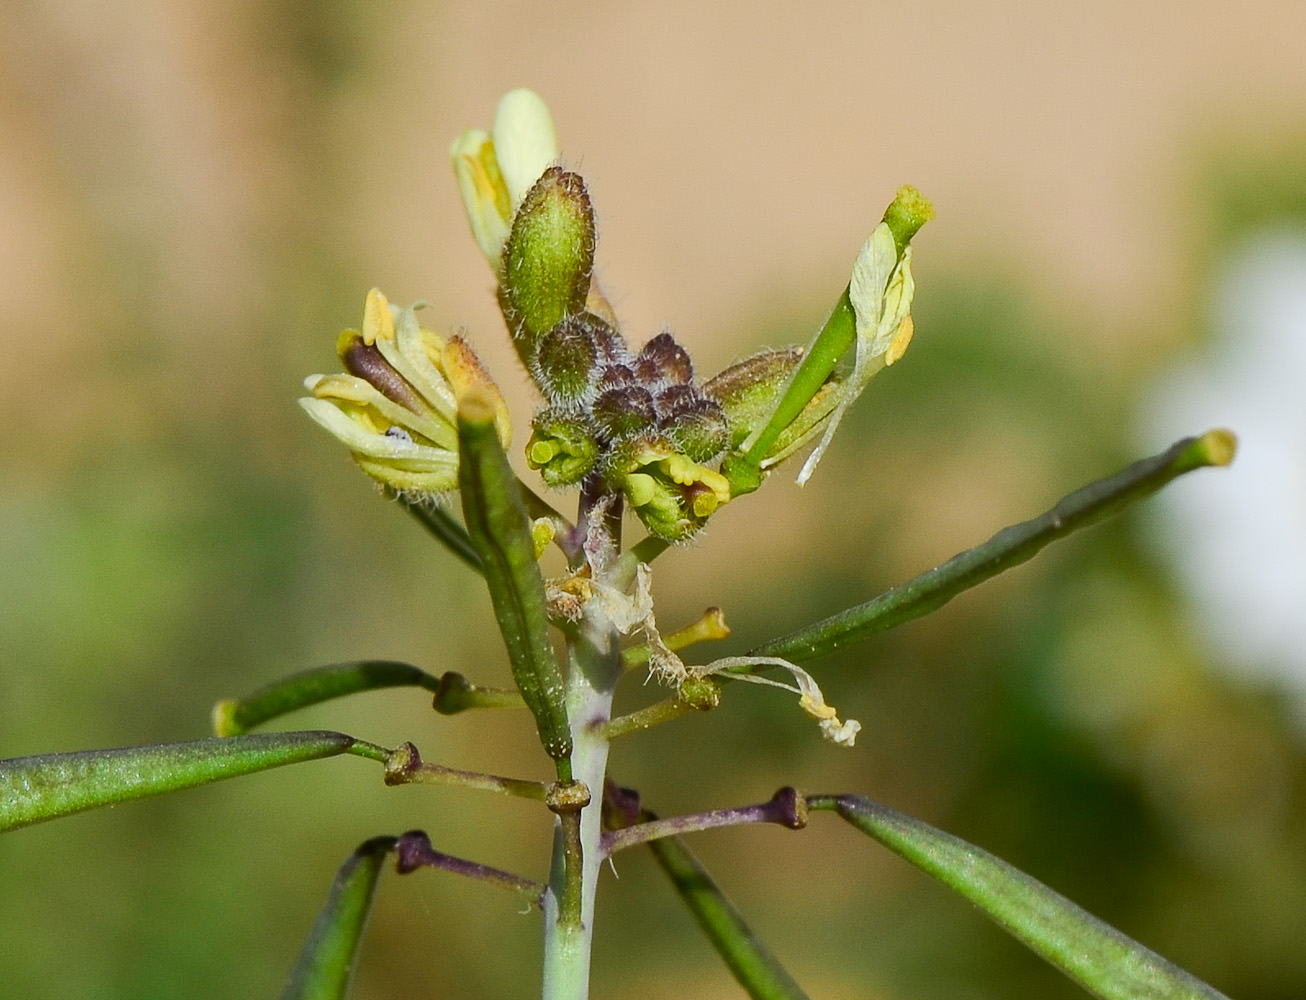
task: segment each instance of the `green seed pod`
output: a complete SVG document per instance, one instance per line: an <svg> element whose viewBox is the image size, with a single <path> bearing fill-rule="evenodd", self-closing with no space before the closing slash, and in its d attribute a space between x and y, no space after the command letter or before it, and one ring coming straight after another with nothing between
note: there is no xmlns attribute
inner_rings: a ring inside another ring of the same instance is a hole
<svg viewBox="0 0 1306 1000"><path fill-rule="evenodd" d="M528 365L534 355L537 338L569 316L583 310L590 286L595 248L595 226L592 206L581 176L551 166L528 192L516 215L504 249L504 269L499 298L520 356Z"/></svg>
<svg viewBox="0 0 1306 1000"><path fill-rule="evenodd" d="M547 753L559 763L559 780L571 781L570 759L572 743L565 701L565 683L549 637L548 603L519 486L505 456L496 431L494 399L481 390L471 390L459 403L458 418L460 494L469 537L479 556L518 689L535 719L540 739Z"/></svg>
<svg viewBox="0 0 1306 1000"><path fill-rule="evenodd" d="M764 426L785 390L790 377L802 361L804 350L800 347L790 347L765 350L742 360L724 370L703 386L703 394L720 404L728 419L731 449L738 449L754 431ZM795 419L779 434L760 462L763 470L773 467L819 433L837 402L841 376L832 373Z"/></svg>
<svg viewBox="0 0 1306 1000"><path fill-rule="evenodd" d="M593 426L584 415L564 413L556 409L547 409L537 414L532 422L533 432L526 449L527 461L531 468L538 470L546 483L553 487L564 487L579 483L594 467L599 455L599 448Z"/></svg>

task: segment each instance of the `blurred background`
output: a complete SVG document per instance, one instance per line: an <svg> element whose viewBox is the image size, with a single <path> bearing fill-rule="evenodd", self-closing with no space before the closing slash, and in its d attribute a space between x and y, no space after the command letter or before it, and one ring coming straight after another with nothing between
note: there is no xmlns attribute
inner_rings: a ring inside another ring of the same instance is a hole
<svg viewBox="0 0 1306 1000"><path fill-rule="evenodd" d="M871 384L808 488L786 473L656 565L659 618L671 628L721 604L736 635L702 657L738 651L890 587L1177 437L1227 424L1242 438L1236 465L1187 477L1144 508L1067 541L941 611L812 667L833 704L866 726L853 752L826 745L787 696L730 689L722 708L618 745L612 772L664 815L765 799L779 786L863 793L971 839L1028 871L1239 1000L1306 994L1306 393L1306 25L1296 2L858 3L477 4L15 0L0 12L0 463L0 756L203 737L211 703L317 663L381 656L506 684L502 652L479 581L387 502L294 404L304 374L333 369L336 332L359 323L366 289L433 303L426 322L470 334L526 426L533 402L498 321L489 273L467 230L446 155L454 135L490 121L502 91L531 85L552 105L566 162L586 173L600 217L599 272L634 344L671 325L708 375L758 345L805 342L845 283L855 253L902 182L933 197L939 217L917 237L917 336L904 361ZM449 789L382 788L374 765L350 757L16 831L0 840L0 991L8 998L276 996L339 864L366 837L423 826L440 849L538 877L545 873L550 823L539 807ZM799 835L769 828L714 832L692 842L704 862L814 997L1067 998L1084 995L943 889L827 816ZM357 998L530 996L539 987L539 922L508 895L431 872L384 879L355 984ZM741 995L647 857L632 851L601 888L594 986L596 996ZM389 691L298 715L286 726L337 728L388 746L412 738L430 760L544 779L549 771L524 716L437 718L422 695ZM634 683L624 706L654 697Z"/></svg>

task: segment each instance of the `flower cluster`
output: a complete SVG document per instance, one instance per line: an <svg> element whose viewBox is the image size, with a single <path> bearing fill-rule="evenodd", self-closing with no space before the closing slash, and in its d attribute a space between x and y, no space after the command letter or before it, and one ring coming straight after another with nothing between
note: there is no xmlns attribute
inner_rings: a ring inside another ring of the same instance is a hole
<svg viewBox="0 0 1306 1000"><path fill-rule="evenodd" d="M629 347L594 276L596 234L593 208L583 178L563 168L553 122L543 101L530 90L516 90L501 100L491 132L469 129L451 147L454 169L474 237L498 281L498 302L519 357L543 397L526 446L527 462L553 488L582 485L593 495L622 496L650 533L671 542L690 538L720 506L756 488L773 467L820 433L823 437L802 469L800 483L810 475L844 412L874 374L900 357L912 334L911 236L930 215L929 204L912 189L903 189L862 249L846 292L820 334L808 347L761 351L700 383L689 355L669 331L657 334L637 351ZM456 408L461 385L492 385L461 338L446 339L418 325L413 309L395 309L375 290L369 297L362 331L342 334L338 351L348 374L311 377L305 409L347 445L363 470L389 487L414 493L439 493L457 486ZM508 440L506 412L495 390L503 442ZM845 354L856 359L842 371L836 366Z"/></svg>
<svg viewBox="0 0 1306 1000"><path fill-rule="evenodd" d="M541 98L521 89L502 98L491 131L468 130L454 142L450 155L473 235L496 279L498 303L519 359L543 398L531 421L525 459L549 487L582 489L581 520L623 499L652 536L671 543L692 537L722 505L756 489L775 466L820 434L798 480L810 476L843 414L874 374L899 359L912 337L911 238L933 211L915 189L903 188L861 250L847 288L817 336L806 346L762 350L701 381L689 354L668 330L633 349L594 276L597 237L593 207L583 178L562 166L554 125ZM310 376L302 406L348 447L363 470L388 488L417 498L464 489L464 515L483 568L510 566L539 582L537 559L557 528L548 517L536 523L524 544L512 524L526 522L512 471L492 441L507 446L511 432L503 399L461 337L445 338L418 324L415 307L397 308L375 289L368 296L361 331L345 330L337 344L345 373ZM550 610L555 619L588 617L625 635L644 636L651 673L684 692L718 675L793 690L829 740L852 746L860 724L841 720L808 673L784 659L735 658L687 666L660 637L654 618L648 564L637 562L632 579L610 574L603 539L584 534L584 563L558 592L572 611ZM518 682L523 694L563 688L561 679L535 683L537 660L527 655ZM793 684L760 678L754 671L777 667L790 672ZM513 558L493 559L499 538L516 539ZM487 575L493 593L497 581L514 594L517 582ZM502 487L489 502L488 469ZM503 515L501 530L487 528L491 512ZM504 636L527 634L515 625Z"/></svg>
<svg viewBox="0 0 1306 1000"><path fill-rule="evenodd" d="M611 488L621 491L650 532L670 540L686 537L731 496L723 476L705 466L723 453L730 439L726 411L697 384L690 357L669 332L660 333L635 354L616 330L595 315L584 313L561 322L539 339L531 370L549 405L536 414L527 448L528 462L550 486L568 486L596 472Z"/></svg>

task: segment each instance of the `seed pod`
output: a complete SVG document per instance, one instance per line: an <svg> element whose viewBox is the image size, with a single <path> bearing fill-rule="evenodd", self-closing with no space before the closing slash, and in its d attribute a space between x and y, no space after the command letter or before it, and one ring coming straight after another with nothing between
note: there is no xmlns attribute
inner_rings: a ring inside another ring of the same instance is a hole
<svg viewBox="0 0 1306 1000"><path fill-rule="evenodd" d="M495 404L487 395L474 389L459 402L458 429L460 452L459 481L463 510L469 537L480 558L516 684L535 719L541 741L547 753L559 763L559 780L570 780L571 737L565 702L565 684L550 640L546 595L518 482L510 468L494 428Z"/></svg>

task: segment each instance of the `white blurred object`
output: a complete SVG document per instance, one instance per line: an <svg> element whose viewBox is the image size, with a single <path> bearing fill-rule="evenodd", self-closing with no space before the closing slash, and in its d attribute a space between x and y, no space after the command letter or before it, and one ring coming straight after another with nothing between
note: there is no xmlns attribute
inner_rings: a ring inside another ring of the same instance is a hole
<svg viewBox="0 0 1306 1000"><path fill-rule="evenodd" d="M1247 240L1226 258L1213 291L1213 341L1204 355L1168 374L1152 394L1143 417L1143 433L1158 449L1182 436L1222 425L1236 432L1240 447L1231 468L1188 478L1163 491L1152 509L1158 535L1201 616L1198 624L1224 664L1248 678L1278 683L1300 695L1306 708L1306 232L1266 231Z"/></svg>

